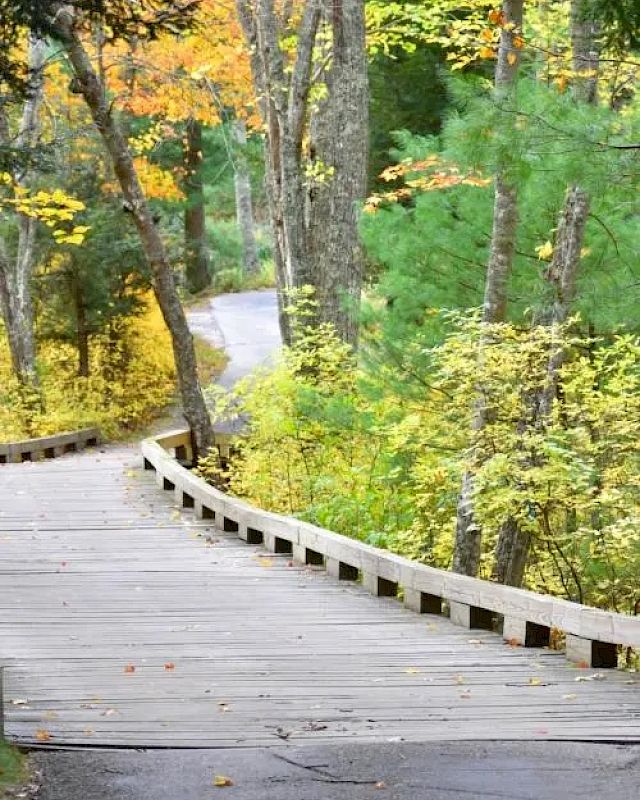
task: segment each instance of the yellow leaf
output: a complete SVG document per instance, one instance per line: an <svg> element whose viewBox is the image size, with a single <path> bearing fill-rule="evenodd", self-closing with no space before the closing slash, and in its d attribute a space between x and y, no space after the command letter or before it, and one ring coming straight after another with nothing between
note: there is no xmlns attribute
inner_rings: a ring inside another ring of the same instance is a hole
<svg viewBox="0 0 640 800"><path fill-rule="evenodd" d="M229 787L234 786L234 781L230 778L226 776L220 775L216 775L213 780L213 785L220 788L225 787Z"/></svg>
<svg viewBox="0 0 640 800"><path fill-rule="evenodd" d="M535 248L536 251L540 260L549 261L553 255L554 251L553 244L549 240L546 243Z"/></svg>

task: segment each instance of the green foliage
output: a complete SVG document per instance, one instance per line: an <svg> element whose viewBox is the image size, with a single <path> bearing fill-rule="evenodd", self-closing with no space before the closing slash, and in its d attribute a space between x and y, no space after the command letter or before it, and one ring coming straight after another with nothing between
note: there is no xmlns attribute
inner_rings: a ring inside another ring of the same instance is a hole
<svg viewBox="0 0 640 800"><path fill-rule="evenodd" d="M311 333L303 329L305 302L294 311L301 327L295 347L286 351L274 370L260 372L240 385L230 398L217 394L212 401L217 416L239 411L249 419L249 431L239 444L239 454L224 477L233 492L269 510L295 514L312 522L439 567L450 565L458 492L463 471L471 469L475 476L475 510L484 531L482 573L491 575L496 538L502 524L511 517L533 536L533 555L526 579L527 586L595 605L635 613L640 575L640 339L626 334L606 340L580 335L576 321L562 328L501 325L482 327L476 314L440 314L441 343L429 346L417 338L408 348L416 351L412 372L402 372L395 363L378 364L375 370L356 364L352 353L327 326ZM551 417L536 417L533 401L544 387L550 358L560 350L567 355ZM471 423L478 390L490 412L488 425L475 432ZM219 481L218 461L212 456L201 463L202 474ZM490 342L478 359L482 339Z"/></svg>
<svg viewBox="0 0 640 800"><path fill-rule="evenodd" d="M26 768L25 757L15 749L9 746L4 740L0 739L0 794L3 787L11 787L25 780L26 776Z"/></svg>
<svg viewBox="0 0 640 800"><path fill-rule="evenodd" d="M639 283L634 279L640 219L636 186L640 168L638 152L617 150L607 145L638 139L640 119L632 108L622 117L608 109L578 106L571 98L527 79L520 82L515 126L500 125L499 116L514 113L495 106L489 86L478 78L449 84L456 103L439 138L398 134L395 161L418 160L433 155L491 178L498 162L507 163L519 187L520 220L514 269L509 288L509 308L513 320L523 320L527 311L544 303L546 260L539 257L539 248L549 241L552 245L566 187L577 181L591 192L592 202L580 271L577 308L586 324L601 332L636 326ZM385 341L402 345L406 335L414 335L417 319L425 333L433 334L433 326L423 326L425 308L462 308L480 304L492 230L493 188L457 185L426 192L406 202L363 215L362 234L374 272L381 273L379 293L390 304L380 321L387 334ZM368 320L371 324L382 315L369 311Z"/></svg>

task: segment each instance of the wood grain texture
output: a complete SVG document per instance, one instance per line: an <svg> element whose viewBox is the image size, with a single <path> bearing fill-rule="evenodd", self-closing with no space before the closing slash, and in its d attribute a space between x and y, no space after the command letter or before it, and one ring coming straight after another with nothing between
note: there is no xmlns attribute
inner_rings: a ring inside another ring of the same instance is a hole
<svg viewBox="0 0 640 800"><path fill-rule="evenodd" d="M336 580L320 568L295 564L289 554L278 555L245 543L235 534L221 532L158 487L134 448L107 449L46 462L4 466L0 474L0 662L4 667L5 730L12 741L43 746L96 745L179 747L241 747L334 741L539 739L640 740L640 683L632 674L573 669L561 654L509 646L491 632L463 630L440 616L418 615L405 609L397 599L371 597L359 583ZM311 533L300 530L299 543L318 552Z"/></svg>

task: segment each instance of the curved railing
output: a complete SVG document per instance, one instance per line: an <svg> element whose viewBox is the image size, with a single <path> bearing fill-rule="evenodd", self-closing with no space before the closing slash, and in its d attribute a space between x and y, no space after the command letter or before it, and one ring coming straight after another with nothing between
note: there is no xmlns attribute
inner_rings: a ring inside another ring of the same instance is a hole
<svg viewBox="0 0 640 800"><path fill-rule="evenodd" d="M34 461L55 458L67 453L80 451L86 447L97 446L100 442L101 438L99 429L95 427L70 432L66 432L46 437L6 443L0 443L0 464Z"/></svg>
<svg viewBox="0 0 640 800"><path fill-rule="evenodd" d="M293 518L266 512L219 491L181 465L176 459L191 459L191 439L188 431L175 431L141 443L145 469L154 470L160 487L174 492L177 500L183 507L194 508L197 516L214 520L219 529L235 533L249 544L261 544L275 553L291 553L293 558L301 563L322 566L339 580L359 580L370 593L382 596L402 595L405 606L419 613L443 613L447 606L451 622L469 628L493 629L501 617L504 640L527 647L542 647L549 644L552 629L558 629L566 634L566 655L569 660L589 667L608 668L617 666L618 646L640 647L640 618L601 610L556 598L429 567ZM228 436L215 443L222 450L229 447Z"/></svg>

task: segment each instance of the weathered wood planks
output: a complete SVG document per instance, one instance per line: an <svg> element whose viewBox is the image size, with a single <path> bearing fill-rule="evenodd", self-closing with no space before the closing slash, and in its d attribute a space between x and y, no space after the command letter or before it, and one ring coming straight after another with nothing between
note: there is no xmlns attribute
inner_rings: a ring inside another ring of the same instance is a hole
<svg viewBox="0 0 640 800"><path fill-rule="evenodd" d="M122 448L34 464L8 465L0 471L0 663L4 664L5 728L10 739L27 744L186 747L241 747L341 740L578 739L640 741L640 684L633 675L572 668L559 653L508 646L494 633L457 628L446 617L413 614L394 598L373 598L360 583L336 579L318 567L295 564L292 555L245 544L236 533L224 533L183 505L179 493L158 490L152 473L143 471L134 450ZM318 539L296 539L299 558L318 546ZM275 518L273 530L284 536L287 528ZM239 534L247 535L246 520L239 519Z"/></svg>

